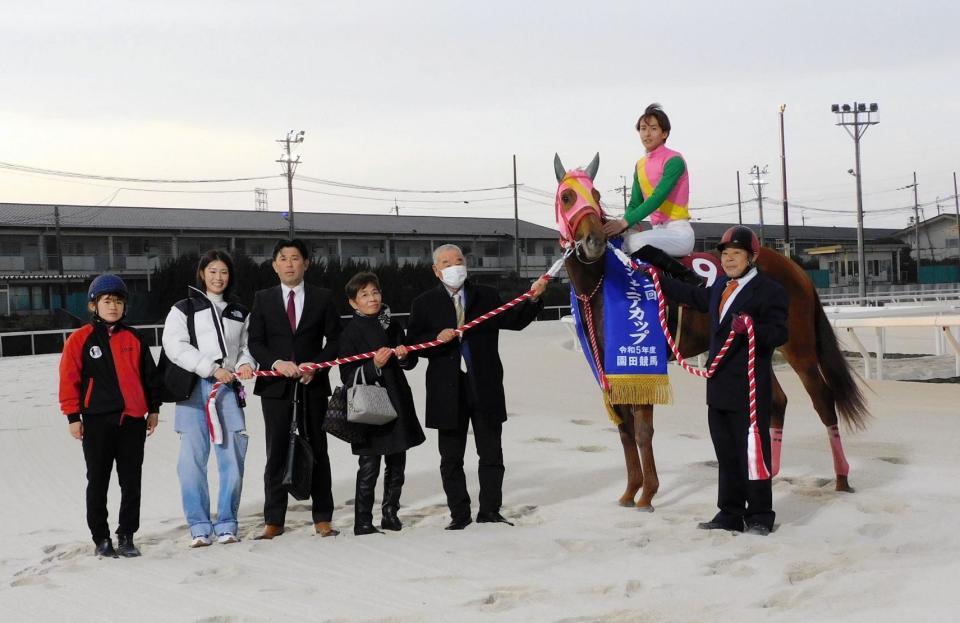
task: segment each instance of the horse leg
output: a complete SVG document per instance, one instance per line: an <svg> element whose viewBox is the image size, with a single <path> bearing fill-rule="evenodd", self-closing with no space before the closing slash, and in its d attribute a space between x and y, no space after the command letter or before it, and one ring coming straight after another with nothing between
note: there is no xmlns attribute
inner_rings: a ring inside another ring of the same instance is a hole
<svg viewBox="0 0 960 623"><path fill-rule="evenodd" d="M772 376L772 400L770 429L771 443L771 466L772 476L776 476L780 472L781 458L781 452L785 414L787 403L787 397L774 373Z"/></svg>
<svg viewBox="0 0 960 623"><path fill-rule="evenodd" d="M655 463L652 444L652 440L654 432L653 423L653 405L639 405L634 408L635 434L636 444L639 448L643 475L641 498L635 503L638 509L648 512L653 512L652 500L659 488L659 483Z"/></svg>
<svg viewBox="0 0 960 623"><path fill-rule="evenodd" d="M616 409L621 418L622 422L618 427L619 436L623 447L627 476L627 483L625 492L618 500L619 505L626 507L633 507L635 498L643 483L644 478L635 438L635 426L633 413L626 409Z"/></svg>
<svg viewBox="0 0 960 623"><path fill-rule="evenodd" d="M837 491L854 492L848 481L849 465L845 457L838 426L838 419L832 392L823 380L818 368L814 365L800 367L798 371L805 389L812 399L813 405L823 423L827 429L833 460Z"/></svg>

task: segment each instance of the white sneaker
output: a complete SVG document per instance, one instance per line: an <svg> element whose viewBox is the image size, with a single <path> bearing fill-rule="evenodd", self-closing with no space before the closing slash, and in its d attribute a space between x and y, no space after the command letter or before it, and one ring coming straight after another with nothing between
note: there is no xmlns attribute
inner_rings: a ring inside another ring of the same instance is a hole
<svg viewBox="0 0 960 623"><path fill-rule="evenodd" d="M239 542L239 538L233 534L228 532L228 533L221 534L218 538L218 543L223 544L231 544Z"/></svg>
<svg viewBox="0 0 960 623"><path fill-rule="evenodd" d="M194 537L190 545L190 548L196 548L209 546L212 542L210 538L202 535Z"/></svg>

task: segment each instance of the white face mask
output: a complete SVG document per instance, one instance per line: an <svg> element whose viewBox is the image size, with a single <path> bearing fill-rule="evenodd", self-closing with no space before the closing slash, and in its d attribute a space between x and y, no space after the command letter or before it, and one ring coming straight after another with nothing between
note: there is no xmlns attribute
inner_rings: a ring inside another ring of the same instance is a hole
<svg viewBox="0 0 960 623"><path fill-rule="evenodd" d="M444 268L441 272L441 281L450 288L458 289L462 286L467 276L467 268L463 265L454 265Z"/></svg>

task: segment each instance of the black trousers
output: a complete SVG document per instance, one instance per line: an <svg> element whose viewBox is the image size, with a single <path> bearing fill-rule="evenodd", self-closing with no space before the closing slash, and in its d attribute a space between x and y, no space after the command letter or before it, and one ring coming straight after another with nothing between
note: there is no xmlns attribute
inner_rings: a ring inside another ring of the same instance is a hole
<svg viewBox="0 0 960 623"><path fill-rule="evenodd" d="M281 486L289 442L289 434L293 409L292 400L261 397L264 418L267 459L264 474L264 520L266 524L284 526L289 493ZM312 477L312 489L311 493L313 522L331 522L334 505L331 486L331 474L326 434L321 428L327 405L327 398L314 391L304 391L302 387L300 395L303 422L314 454L315 462Z"/></svg>
<svg viewBox="0 0 960 623"><path fill-rule="evenodd" d="M109 537L107 497L112 469L115 462L121 491L121 498L117 534L133 534L138 530L140 518L141 479L146 431L145 418L122 417L118 414L83 416L83 435L82 444L87 472L86 505L87 521L94 543Z"/></svg>
<svg viewBox="0 0 960 623"><path fill-rule="evenodd" d="M502 423L487 416L477 410L473 392L466 374L461 372L459 394L459 418L455 429L438 429L438 445L441 458L440 468L442 481L451 515L454 520L465 520L471 516L471 500L467 489L463 463L467 439L468 426L472 423L475 443L478 456L478 472L480 489L479 512L492 513L499 512L502 504L502 484L505 470L501 443Z"/></svg>
<svg viewBox="0 0 960 623"><path fill-rule="evenodd" d="M775 517L772 507L772 480L749 480L748 472L747 439L749 424L749 411L729 411L708 407L709 428L719 465L718 486L718 513L713 519L736 530L758 524L772 529ZM771 443L769 429L770 417L768 412L758 412L758 424L764 461L769 471L771 464Z"/></svg>

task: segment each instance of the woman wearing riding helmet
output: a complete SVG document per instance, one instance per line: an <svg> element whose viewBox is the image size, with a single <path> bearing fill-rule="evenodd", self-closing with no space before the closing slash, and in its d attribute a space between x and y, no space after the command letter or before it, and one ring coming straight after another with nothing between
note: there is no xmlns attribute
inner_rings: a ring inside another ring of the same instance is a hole
<svg viewBox="0 0 960 623"><path fill-rule="evenodd" d="M693 251L695 240L688 209L689 184L686 164L682 154L666 147L665 143L671 131L671 125L668 117L659 104L653 103L647 107L635 126L647 154L636 163L631 199L623 218L606 221L603 232L609 237L624 234L623 250L635 258L665 269L686 283L699 285L703 282L695 273L674 258L684 256ZM649 215L652 229L641 231L632 228Z"/></svg>
<svg viewBox="0 0 960 623"><path fill-rule="evenodd" d="M788 336L788 295L780 284L757 269L756 260L760 253L760 244L754 232L746 226L732 226L723 235L717 245L724 274L708 288L693 287L665 276L660 280L664 291L670 299L710 315L710 342L708 365L716 359L730 332L736 334L706 385L709 428L718 463L718 513L709 521L700 523L698 527L707 530L727 530L765 536L773 529L775 514L772 501L770 420L772 400L772 357L776 348L786 343ZM760 442L752 449L747 439L751 432L748 375L749 348L747 316L752 320L755 341L754 364L757 432Z"/></svg>

